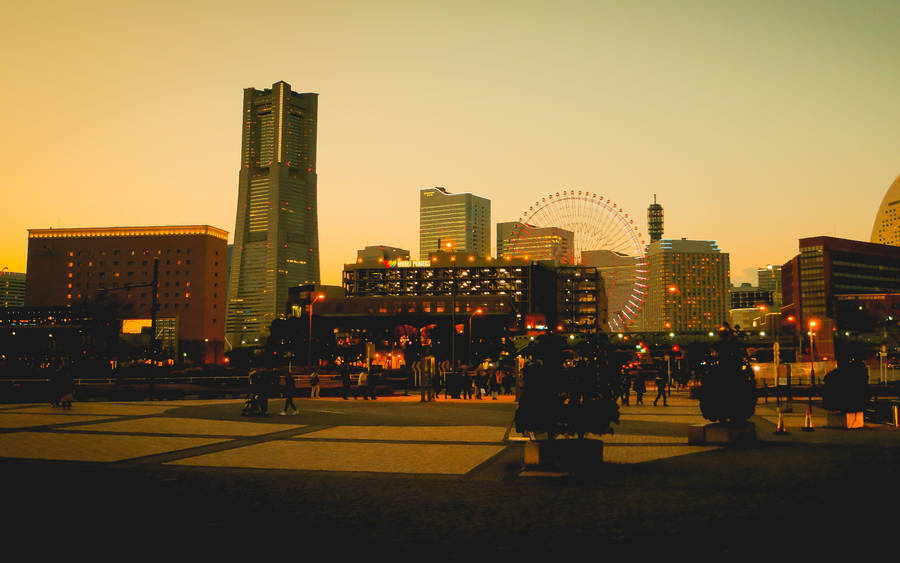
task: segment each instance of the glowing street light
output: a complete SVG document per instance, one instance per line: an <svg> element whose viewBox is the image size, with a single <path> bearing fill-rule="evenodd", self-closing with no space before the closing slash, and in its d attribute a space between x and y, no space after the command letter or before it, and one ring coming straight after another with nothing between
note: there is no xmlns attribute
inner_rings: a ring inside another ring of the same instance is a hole
<svg viewBox="0 0 900 563"><path fill-rule="evenodd" d="M815 386L815 347L814 340L816 335L815 330L817 326L818 322L814 319L808 322L810 342L810 368L811 386ZM810 406L811 402L812 391L810 391Z"/></svg>

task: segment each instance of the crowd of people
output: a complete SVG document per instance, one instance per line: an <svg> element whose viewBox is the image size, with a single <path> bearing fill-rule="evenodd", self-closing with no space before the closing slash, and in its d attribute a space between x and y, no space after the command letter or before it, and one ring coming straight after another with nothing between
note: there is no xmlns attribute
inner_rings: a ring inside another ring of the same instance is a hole
<svg viewBox="0 0 900 563"><path fill-rule="evenodd" d="M515 384L515 377L511 370L486 362L476 365L465 365L457 362L456 369L452 369L452 364L448 359L438 363L432 356L426 356L413 365L414 377L421 390L423 401L430 401L440 397L456 399L473 399L480 400L490 396L492 400L497 400L499 396L512 394Z"/></svg>

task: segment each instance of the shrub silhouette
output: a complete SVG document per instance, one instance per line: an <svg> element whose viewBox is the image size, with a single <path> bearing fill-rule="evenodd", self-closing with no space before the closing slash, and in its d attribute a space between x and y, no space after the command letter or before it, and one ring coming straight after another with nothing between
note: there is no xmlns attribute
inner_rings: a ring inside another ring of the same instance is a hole
<svg viewBox="0 0 900 563"><path fill-rule="evenodd" d="M516 430L521 433L547 433L550 440L558 435L577 436L582 439L586 433L601 434L611 432L611 423L619 421L619 412L611 388L611 379L593 344L586 344L575 350L567 350L575 357L568 368L563 367L564 340L557 335L549 334L538 338L526 351L530 358L523 370L524 388L515 417Z"/></svg>
<svg viewBox="0 0 900 563"><path fill-rule="evenodd" d="M869 401L868 378L868 369L853 353L839 355L837 368L825 375L823 393L823 406L826 410L839 411L843 413L863 411Z"/></svg>
<svg viewBox="0 0 900 563"><path fill-rule="evenodd" d="M726 323L719 333L720 340L714 347L714 354L712 364L702 378L699 393L701 412L706 419L716 422L736 424L744 422L754 414L757 395L755 377L743 347Z"/></svg>

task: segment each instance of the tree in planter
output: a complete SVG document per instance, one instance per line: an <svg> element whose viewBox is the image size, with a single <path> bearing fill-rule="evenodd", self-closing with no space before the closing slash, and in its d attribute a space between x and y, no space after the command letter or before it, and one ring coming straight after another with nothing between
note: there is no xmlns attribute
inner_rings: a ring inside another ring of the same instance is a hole
<svg viewBox="0 0 900 563"><path fill-rule="evenodd" d="M753 415L757 398L755 377L744 347L726 322L719 332L720 341L714 346L711 365L702 378L699 393L701 411L704 417L711 421L737 425L746 421Z"/></svg>
<svg viewBox="0 0 900 563"><path fill-rule="evenodd" d="M868 377L868 369L858 358L858 350L850 350L838 355L838 367L827 374L824 379L823 396L823 407L830 411L838 411L843 414L863 411L869 402Z"/></svg>
<svg viewBox="0 0 900 563"><path fill-rule="evenodd" d="M608 370L602 369L600 357L593 343L586 343L573 352L572 366L564 370L563 361L565 342L563 338L554 334L546 334L539 338L525 350L529 358L523 370L524 388L515 417L516 428L519 433L525 434L546 433L551 441L558 435L584 437L586 433L601 434L611 432L611 423L619 421L619 411L613 395Z"/></svg>

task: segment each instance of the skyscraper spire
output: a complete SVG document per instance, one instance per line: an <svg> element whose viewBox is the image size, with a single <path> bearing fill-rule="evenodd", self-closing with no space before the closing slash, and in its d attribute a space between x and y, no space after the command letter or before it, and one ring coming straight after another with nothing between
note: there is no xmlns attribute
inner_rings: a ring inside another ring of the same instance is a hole
<svg viewBox="0 0 900 563"><path fill-rule="evenodd" d="M654 194L654 201L648 208L648 231L651 242L656 241L661 239L663 234L663 208L656 200L656 194Z"/></svg>

